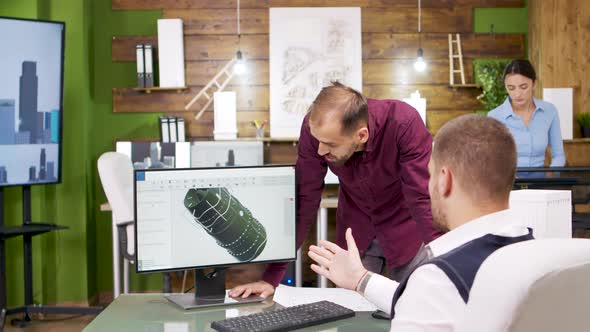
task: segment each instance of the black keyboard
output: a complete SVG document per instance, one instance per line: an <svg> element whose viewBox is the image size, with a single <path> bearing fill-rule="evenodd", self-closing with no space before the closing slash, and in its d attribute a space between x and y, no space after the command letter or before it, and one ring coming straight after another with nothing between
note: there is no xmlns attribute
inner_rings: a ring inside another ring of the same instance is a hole
<svg viewBox="0 0 590 332"><path fill-rule="evenodd" d="M290 331L346 318L352 317L356 314L354 311L334 303L327 301L321 301L269 311L217 321L211 323L211 328L220 332L257 331Z"/></svg>

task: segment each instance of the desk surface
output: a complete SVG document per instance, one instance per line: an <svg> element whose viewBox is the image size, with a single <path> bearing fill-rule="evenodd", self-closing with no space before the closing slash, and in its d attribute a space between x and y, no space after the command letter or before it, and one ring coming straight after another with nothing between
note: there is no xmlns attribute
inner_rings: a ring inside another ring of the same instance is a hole
<svg viewBox="0 0 590 332"><path fill-rule="evenodd" d="M255 304L246 304L190 310L182 310L171 303L160 294L123 294L112 303L83 330L88 332L99 331L118 331L165 332L172 331L176 332L189 331L214 331L209 327L212 321L274 309L277 305L270 300ZM301 331L374 331L388 331L390 322L386 320L373 319L368 312L357 312L356 317L302 329Z"/></svg>
<svg viewBox="0 0 590 332"><path fill-rule="evenodd" d="M562 167L560 168L518 168L514 184L514 188L544 189L543 188L549 189L557 187L568 187L584 185L590 185L590 168L586 167Z"/></svg>

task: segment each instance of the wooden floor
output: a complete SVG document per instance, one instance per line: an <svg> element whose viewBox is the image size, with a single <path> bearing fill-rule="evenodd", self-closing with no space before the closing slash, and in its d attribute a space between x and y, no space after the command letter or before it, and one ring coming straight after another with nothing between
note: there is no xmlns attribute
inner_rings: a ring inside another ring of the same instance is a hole
<svg viewBox="0 0 590 332"><path fill-rule="evenodd" d="M10 322L14 318L19 318L23 315L12 315L7 317L4 328L4 332L80 332L96 317L91 315L86 315L82 316L76 315L57 315L47 316L42 318L36 317L23 328L12 326Z"/></svg>

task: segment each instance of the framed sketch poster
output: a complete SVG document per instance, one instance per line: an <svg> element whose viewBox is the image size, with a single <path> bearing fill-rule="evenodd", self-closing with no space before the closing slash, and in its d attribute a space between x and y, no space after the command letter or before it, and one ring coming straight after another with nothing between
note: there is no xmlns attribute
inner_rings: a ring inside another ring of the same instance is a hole
<svg viewBox="0 0 590 332"><path fill-rule="evenodd" d="M338 81L360 91L362 90L362 61L361 8L335 7L323 8L270 8L269 19L270 29L269 33L270 71L270 135L274 138L298 138L302 121L310 106L322 87L327 86L333 81Z"/></svg>

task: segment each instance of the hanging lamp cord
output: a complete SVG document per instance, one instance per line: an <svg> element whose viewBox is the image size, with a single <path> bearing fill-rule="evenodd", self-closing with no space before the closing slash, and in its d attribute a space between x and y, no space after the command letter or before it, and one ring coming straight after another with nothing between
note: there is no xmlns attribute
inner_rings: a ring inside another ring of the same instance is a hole
<svg viewBox="0 0 590 332"><path fill-rule="evenodd" d="M240 0L237 0L237 26L238 44L238 48L240 48L241 31L240 28Z"/></svg>
<svg viewBox="0 0 590 332"><path fill-rule="evenodd" d="M420 34L421 30L421 0L418 0L418 31ZM239 3L239 0L238 1Z"/></svg>
<svg viewBox="0 0 590 332"><path fill-rule="evenodd" d="M421 47L421 0L418 0L418 24L419 42L419 50Z"/></svg>

